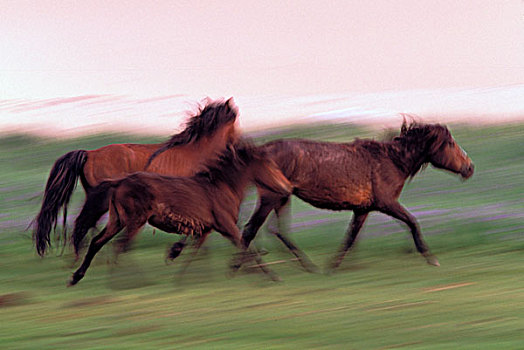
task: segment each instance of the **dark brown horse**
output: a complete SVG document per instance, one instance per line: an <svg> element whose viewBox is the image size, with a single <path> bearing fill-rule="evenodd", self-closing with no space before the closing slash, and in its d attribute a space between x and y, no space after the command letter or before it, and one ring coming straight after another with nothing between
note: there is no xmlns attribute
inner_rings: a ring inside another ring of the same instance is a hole
<svg viewBox="0 0 524 350"><path fill-rule="evenodd" d="M235 246L241 248L241 233L236 225L240 204L244 196L244 191L249 182L253 182L260 188L281 197L290 195L291 185L271 159L267 158L265 152L245 140L241 140L226 151L204 170L191 177L173 177L143 172L135 173L122 179L103 182L98 186L111 194L108 224L91 242L87 253L82 264L73 275L69 283L72 286L82 279L93 258L100 248L125 227L127 239L132 239L146 223L167 232L199 237L202 242L211 231L215 230L233 242Z"/></svg>
<svg viewBox="0 0 524 350"><path fill-rule="evenodd" d="M422 237L417 220L397 201L407 179L413 177L427 164L459 174L465 179L471 177L474 171L472 161L454 139L446 126L414 123L408 126L404 121L399 136L388 142L369 140L359 140L349 143L318 142L305 140L277 140L261 146L279 166L283 173L293 185L293 194L315 207L334 210L353 210L354 215L345 240L331 267L336 268L341 262L348 249L352 246L370 211L379 211L403 222L409 227L417 249L426 259L428 263L439 266L438 261L430 252ZM243 243L246 248L255 236L261 225L273 209L279 218L288 207L289 197L279 197L272 193L260 190L260 198L256 209L243 232ZM312 266L307 259L289 239L277 230L275 233L298 258L306 269L310 270Z"/></svg>
<svg viewBox="0 0 524 350"><path fill-rule="evenodd" d="M191 117L183 131L173 136L163 144L114 144L90 151L80 150L69 152L56 161L50 173L46 186L41 210L36 218L33 236L38 254L43 256L50 245L50 234L52 227L56 227L59 210L63 207L64 229L64 241L66 225L67 206L79 178L87 194L102 181L110 179L117 179L138 171L148 171L166 175L181 176L190 176L197 172L204 160L214 157L237 138L236 122L238 111L232 99L213 101L208 99L206 104L201 106L196 114ZM105 204L95 203L101 217L108 209L108 199L101 194L95 199ZM83 227L94 227L97 221L83 222ZM77 220L90 220L81 213ZM153 155L158 155L152 162L148 159Z"/></svg>

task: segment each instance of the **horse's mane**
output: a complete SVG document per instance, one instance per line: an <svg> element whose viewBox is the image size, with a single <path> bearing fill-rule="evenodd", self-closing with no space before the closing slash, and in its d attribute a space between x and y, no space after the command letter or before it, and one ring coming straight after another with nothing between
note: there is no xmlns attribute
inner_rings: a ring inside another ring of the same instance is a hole
<svg viewBox="0 0 524 350"><path fill-rule="evenodd" d="M428 164L430 155L435 154L442 146L445 142L449 142L452 138L450 131L446 126L439 124L426 124L413 121L409 124L404 120L399 136L393 138L393 141L388 142L396 152L390 152L390 156L395 164L407 172L411 178L415 175ZM406 163L405 159L417 160L412 164Z"/></svg>
<svg viewBox="0 0 524 350"><path fill-rule="evenodd" d="M193 113L188 112L190 118L186 123L185 129L179 133L171 136L171 138L164 142L162 146L151 155L147 163L146 168L150 165L154 158L158 156L159 154L172 148L178 146L190 144L198 141L207 136L213 135L218 130L225 125L235 121L238 115L238 110L231 98L226 101L224 99L212 100L208 98L199 104L197 111Z"/></svg>
<svg viewBox="0 0 524 350"><path fill-rule="evenodd" d="M262 157L262 151L249 139L244 137L228 147L215 159L211 160L204 164L204 169L195 174L195 177L201 180L212 184L225 183L231 187L238 183L240 179L244 174L243 168L253 160Z"/></svg>

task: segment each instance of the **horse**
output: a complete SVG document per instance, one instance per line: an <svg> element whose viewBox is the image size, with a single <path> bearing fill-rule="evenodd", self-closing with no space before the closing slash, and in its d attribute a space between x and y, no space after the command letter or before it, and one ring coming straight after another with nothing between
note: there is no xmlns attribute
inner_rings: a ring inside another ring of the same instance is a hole
<svg viewBox="0 0 524 350"><path fill-rule="evenodd" d="M67 207L79 177L87 196L103 180L120 178L135 172L145 170L165 175L182 176L191 176L199 170L203 161L214 157L238 137L236 122L238 114L238 109L231 98L226 101L222 100L213 101L208 99L199 105L198 111L191 116L186 125L185 129L161 144L111 144L95 150L75 150L64 155L57 160L52 168L46 185L41 209L34 221L33 239L35 243L37 252L40 256L44 256L50 245L50 232L53 226L56 230L58 213L63 207L63 229L64 243L66 239L66 227ZM100 218L108 209L108 198L100 194L96 199L105 205L96 204ZM83 227L94 227L97 221L83 222ZM80 214L77 220L84 221L92 217ZM155 154L155 161L149 159Z"/></svg>
<svg viewBox="0 0 524 350"><path fill-rule="evenodd" d="M266 152L244 138L225 150L218 159L208 162L205 169L190 177L173 177L152 173L138 172L121 179L104 181L99 186L102 190L110 193L109 218L106 226L91 242L82 264L74 273L69 283L71 287L83 278L93 258L100 248L125 227L127 239L133 239L146 223L166 232L196 237L203 243L210 231L215 230L228 239L238 248L242 247L240 230L236 225L240 206L246 186L253 181L257 187L279 196L288 196L291 192L291 185L275 163L267 157Z"/></svg>
<svg viewBox="0 0 524 350"><path fill-rule="evenodd" d="M331 263L330 271L339 266L347 251L351 248L365 221L371 211L378 211L405 223L410 230L417 250L432 265L439 266L438 260L431 254L427 245L424 241L416 218L397 201L407 179L413 178L418 172L429 164L437 168L461 175L464 180L473 176L474 165L464 150L458 145L445 125L436 124L408 123L404 120L401 128L400 135L389 141L378 141L366 139L357 139L353 142L344 143L319 142L300 139L276 140L261 146L276 163L293 186L293 194L302 200L318 208L334 210L352 210L354 214L344 241L337 254ZM289 209L289 196L279 197L274 194L262 190L255 211L244 228L242 238L244 247L248 247L268 215L274 210L279 222ZM304 268L309 271L314 271L315 267L290 239L283 235L281 222L274 233L298 259Z"/></svg>

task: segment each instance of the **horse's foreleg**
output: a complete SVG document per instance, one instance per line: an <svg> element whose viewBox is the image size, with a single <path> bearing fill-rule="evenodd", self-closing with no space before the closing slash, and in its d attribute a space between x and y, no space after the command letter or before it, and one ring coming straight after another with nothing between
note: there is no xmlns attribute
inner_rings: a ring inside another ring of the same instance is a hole
<svg viewBox="0 0 524 350"><path fill-rule="evenodd" d="M410 230L416 247L419 253L425 257L427 262L432 265L437 266L441 266L436 258L436 257L431 254L426 243L424 242L419 226L415 217L408 212L400 203L396 202L378 210L397 219L403 222L408 226Z"/></svg>
<svg viewBox="0 0 524 350"><path fill-rule="evenodd" d="M112 226L108 225L98 235L93 238L91 242L87 253L81 266L76 270L68 284L68 286L72 286L78 283L84 276L93 259L96 254L102 247L104 245L121 230L122 227L120 225L116 226Z"/></svg>
<svg viewBox="0 0 524 350"><path fill-rule="evenodd" d="M186 259L179 272L180 276L184 275L188 267L194 259L196 256L199 250L203 244L206 239L209 232L207 233L203 233L201 237L199 237L197 241L193 246L192 252L191 252L190 256ZM177 242L173 247L179 243L181 242ZM172 249L171 252L173 251Z"/></svg>
<svg viewBox="0 0 524 350"><path fill-rule="evenodd" d="M229 239L234 245L243 250L236 258L234 258L230 266L231 272L233 273L237 271L243 264L252 259L255 259L258 267L274 281L281 281L280 277L267 267L260 256L257 250L252 248L246 249L245 242L241 242L239 230L234 221L229 222L227 219L224 223L221 223L220 227L215 227L215 229L225 237Z"/></svg>
<svg viewBox="0 0 524 350"><path fill-rule="evenodd" d="M267 275L274 281L278 282L282 280L278 275L269 268L268 268L266 263L262 260L261 256L256 247L252 247L248 249L247 253L248 257L252 256L257 264L256 267L260 268L262 272L263 272Z"/></svg>
<svg viewBox="0 0 524 350"><path fill-rule="evenodd" d="M348 250L352 247L364 223L368 216L369 212L354 211L354 214L350 225L347 231L346 238L339 251L332 262L329 270L333 270L338 267L341 263Z"/></svg>
<svg viewBox="0 0 524 350"><path fill-rule="evenodd" d="M311 273L315 273L318 272L318 267L309 259L307 255L303 252L288 238L287 233L289 232L290 210L290 204L289 197L287 197L280 207L275 209L277 224L276 228L274 225L269 227L270 232L276 236L291 252L297 258L299 262L305 270Z"/></svg>
<svg viewBox="0 0 524 350"><path fill-rule="evenodd" d="M189 236L185 235L182 239L177 242L174 243L169 250L165 260L167 265L168 261L168 260L172 261L180 255L185 247L187 243L186 242Z"/></svg>
<svg viewBox="0 0 524 350"><path fill-rule="evenodd" d="M275 208L279 206L278 202L275 198L267 197L262 196L257 204L256 210L244 228L242 235L242 244L244 248L247 248L256 235L259 229L262 225L271 211Z"/></svg>

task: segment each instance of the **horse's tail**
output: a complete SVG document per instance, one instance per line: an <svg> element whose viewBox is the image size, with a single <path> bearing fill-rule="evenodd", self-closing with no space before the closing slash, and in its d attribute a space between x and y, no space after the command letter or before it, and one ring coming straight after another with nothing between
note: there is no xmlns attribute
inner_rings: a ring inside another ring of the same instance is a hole
<svg viewBox="0 0 524 350"><path fill-rule="evenodd" d="M100 218L108 211L110 198L113 192L114 185L120 181L105 181L87 191L86 199L81 211L75 221L73 233L71 238L76 254L78 255L82 241L87 233L91 228L95 227Z"/></svg>
<svg viewBox="0 0 524 350"><path fill-rule="evenodd" d="M59 158L55 163L52 168L45 188L44 197L41 209L37 216L33 236L37 251L40 256L43 256L50 245L50 232L52 227L56 229L58 213L63 206L63 233L65 242L66 228L67 206L76 186L77 180L82 173L84 165L87 159L87 151L81 150L77 150L68 153Z"/></svg>

